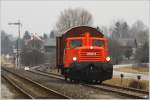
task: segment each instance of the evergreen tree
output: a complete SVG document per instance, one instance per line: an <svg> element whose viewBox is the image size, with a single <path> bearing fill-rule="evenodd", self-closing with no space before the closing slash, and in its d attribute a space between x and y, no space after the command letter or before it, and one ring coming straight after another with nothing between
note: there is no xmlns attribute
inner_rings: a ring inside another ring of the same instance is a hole
<svg viewBox="0 0 150 100"><path fill-rule="evenodd" d="M55 31L51 31L50 34L50 38L54 38L55 37L54 32Z"/></svg>
<svg viewBox="0 0 150 100"><path fill-rule="evenodd" d="M48 37L46 33L44 33L43 36L44 40L48 39Z"/></svg>

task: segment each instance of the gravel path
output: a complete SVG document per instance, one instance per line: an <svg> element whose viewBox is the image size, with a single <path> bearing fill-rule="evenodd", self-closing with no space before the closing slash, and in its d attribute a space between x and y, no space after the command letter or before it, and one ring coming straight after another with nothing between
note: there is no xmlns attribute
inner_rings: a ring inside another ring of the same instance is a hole
<svg viewBox="0 0 150 100"><path fill-rule="evenodd" d="M79 84L67 83L64 81L48 77L39 75L34 73L26 72L28 71L19 70L15 70L17 74L18 73L22 75L26 75L25 76L41 83L46 86L62 93L64 93L64 94L73 98L75 99L79 98L77 99L119 99L128 98L130 97L125 97L114 93L102 91L95 89L90 88Z"/></svg>

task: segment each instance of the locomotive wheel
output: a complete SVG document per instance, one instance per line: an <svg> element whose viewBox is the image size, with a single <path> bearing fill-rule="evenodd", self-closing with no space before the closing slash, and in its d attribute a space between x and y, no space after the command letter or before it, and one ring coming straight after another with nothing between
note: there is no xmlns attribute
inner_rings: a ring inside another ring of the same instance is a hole
<svg viewBox="0 0 150 100"><path fill-rule="evenodd" d="M79 80L74 79L70 78L70 82L73 83L79 83Z"/></svg>
<svg viewBox="0 0 150 100"><path fill-rule="evenodd" d="M93 80L87 80L86 82L91 83L89 84L93 83Z"/></svg>
<svg viewBox="0 0 150 100"><path fill-rule="evenodd" d="M65 81L67 81L68 77L66 75L65 77Z"/></svg>
<svg viewBox="0 0 150 100"><path fill-rule="evenodd" d="M102 80L101 82L99 79L98 84L102 84Z"/></svg>
<svg viewBox="0 0 150 100"><path fill-rule="evenodd" d="M77 80L74 80L75 83L79 83L80 81L76 79Z"/></svg>
<svg viewBox="0 0 150 100"><path fill-rule="evenodd" d="M73 83L75 81L71 78L70 77L70 82Z"/></svg>
<svg viewBox="0 0 150 100"><path fill-rule="evenodd" d="M94 80L94 84L97 84L98 82L98 80Z"/></svg>

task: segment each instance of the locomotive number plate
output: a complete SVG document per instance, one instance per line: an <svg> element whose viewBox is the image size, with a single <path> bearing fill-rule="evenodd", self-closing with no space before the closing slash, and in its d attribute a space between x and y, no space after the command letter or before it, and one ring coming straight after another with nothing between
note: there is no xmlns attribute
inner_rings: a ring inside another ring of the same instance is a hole
<svg viewBox="0 0 150 100"><path fill-rule="evenodd" d="M96 52L87 52L86 55L91 56L95 56L96 54Z"/></svg>

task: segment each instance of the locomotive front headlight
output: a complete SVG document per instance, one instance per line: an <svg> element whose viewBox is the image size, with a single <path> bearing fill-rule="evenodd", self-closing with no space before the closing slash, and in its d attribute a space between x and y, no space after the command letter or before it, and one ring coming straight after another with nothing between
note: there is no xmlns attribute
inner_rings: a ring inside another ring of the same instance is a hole
<svg viewBox="0 0 150 100"><path fill-rule="evenodd" d="M110 61L110 57L106 57L106 61Z"/></svg>
<svg viewBox="0 0 150 100"><path fill-rule="evenodd" d="M93 46L90 46L90 49L93 49Z"/></svg>
<svg viewBox="0 0 150 100"><path fill-rule="evenodd" d="M76 61L77 59L77 57L73 57L73 61Z"/></svg>

